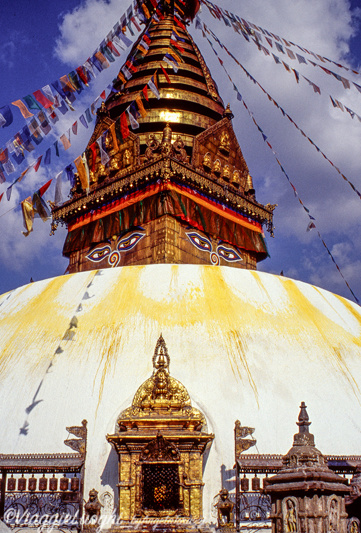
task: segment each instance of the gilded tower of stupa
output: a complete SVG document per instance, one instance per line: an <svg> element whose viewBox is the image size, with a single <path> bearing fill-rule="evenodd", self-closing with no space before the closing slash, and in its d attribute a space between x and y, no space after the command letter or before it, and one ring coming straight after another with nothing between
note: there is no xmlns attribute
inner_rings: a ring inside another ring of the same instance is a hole
<svg viewBox="0 0 361 533"><path fill-rule="evenodd" d="M263 226L272 232L272 206L264 206L257 202L251 176L232 126L233 115L229 106L225 106L203 58L186 27L199 7L197 0L164 0L158 3L149 0L144 3L150 16L154 15L133 47L114 85L114 90L98 110L95 128L88 145L89 187L85 187L80 176L71 193L71 199L53 209L54 223L67 223L68 233L63 252L69 259L69 273L113 266L141 265L158 263L234 265L241 268L256 269L257 263L267 257ZM103 149L95 142L103 138ZM170 54L173 62L166 61Z"/></svg>

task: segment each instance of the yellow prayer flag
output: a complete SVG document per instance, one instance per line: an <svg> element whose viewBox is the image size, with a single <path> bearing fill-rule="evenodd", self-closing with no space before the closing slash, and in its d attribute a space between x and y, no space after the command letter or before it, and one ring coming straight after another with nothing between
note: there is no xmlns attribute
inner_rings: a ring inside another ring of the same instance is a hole
<svg viewBox="0 0 361 533"><path fill-rule="evenodd" d="M145 5L146 4L142 3L142 8L147 19L149 20L151 16L149 11Z"/></svg>
<svg viewBox="0 0 361 533"><path fill-rule="evenodd" d="M144 107L140 95L139 95L135 98L138 108L138 109L140 113L143 118L147 115L147 112Z"/></svg>
<svg viewBox="0 0 361 533"><path fill-rule="evenodd" d="M83 190L85 190L85 191L89 189L89 180L81 155L74 160L74 161L77 171L79 175L80 182L82 186Z"/></svg>
<svg viewBox="0 0 361 533"><path fill-rule="evenodd" d="M115 130L115 122L112 122L114 123L110 126L109 130L112 136L114 150L115 150L117 153L119 149L116 135Z"/></svg>
<svg viewBox="0 0 361 533"><path fill-rule="evenodd" d="M22 114L23 117L25 118L29 118L33 116L34 116L27 108L24 103L20 100L18 100L13 102L12 101L12 105L17 106Z"/></svg>
<svg viewBox="0 0 361 533"><path fill-rule="evenodd" d="M35 214L33 206L31 197L27 197L24 201L21 202L21 206L23 217L23 221L26 232L22 232L24 236L28 236L33 229L33 223Z"/></svg>

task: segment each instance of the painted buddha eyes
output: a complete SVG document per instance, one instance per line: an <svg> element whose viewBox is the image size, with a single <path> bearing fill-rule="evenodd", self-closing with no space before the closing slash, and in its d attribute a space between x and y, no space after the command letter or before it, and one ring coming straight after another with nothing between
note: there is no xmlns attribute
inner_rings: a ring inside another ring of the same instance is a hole
<svg viewBox="0 0 361 533"><path fill-rule="evenodd" d="M129 237L123 239L118 242L117 249L120 251L127 251L133 248L145 235L144 233L139 233L135 232L128 236Z"/></svg>
<svg viewBox="0 0 361 533"><path fill-rule="evenodd" d="M145 235L145 233L138 232L134 232L124 238L119 238L115 249L113 252L110 245L105 245L94 249L86 255L86 258L93 262L99 262L108 257L108 263L111 267L115 267L120 263L121 257L120 253L128 251L135 247L138 243Z"/></svg>
<svg viewBox="0 0 361 533"><path fill-rule="evenodd" d="M194 232L187 232L187 235L190 241L199 249L203 251L206 251L211 252L212 250L212 244L209 240L204 237L200 236L198 233Z"/></svg>
<svg viewBox="0 0 361 533"><path fill-rule="evenodd" d="M234 250L226 247L220 244L217 248L217 253L227 261L231 262L236 261L242 261L242 259L241 255Z"/></svg>
<svg viewBox="0 0 361 533"><path fill-rule="evenodd" d="M107 245L100 248L96 248L89 253L86 257L91 261L96 262L103 260L106 257L111 253L111 246Z"/></svg>
<svg viewBox="0 0 361 533"><path fill-rule="evenodd" d="M216 251L213 250L212 244L210 240L202 236L196 232L186 232L187 236L190 241L194 246L200 250L210 253L210 260L213 265L219 265L221 256L226 262L233 262L242 261L242 257L236 250L227 247L222 244L218 244Z"/></svg>

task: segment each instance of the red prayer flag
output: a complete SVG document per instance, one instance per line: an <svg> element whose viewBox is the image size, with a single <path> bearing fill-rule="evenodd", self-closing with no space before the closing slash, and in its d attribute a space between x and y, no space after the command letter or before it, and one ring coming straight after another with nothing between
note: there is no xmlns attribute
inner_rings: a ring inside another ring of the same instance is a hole
<svg viewBox="0 0 361 533"><path fill-rule="evenodd" d="M37 160L36 164L33 167L36 173L38 171L42 158L42 154Z"/></svg>
<svg viewBox="0 0 361 533"><path fill-rule="evenodd" d="M148 101L149 101L148 92L148 87L146 84L142 90L142 94L143 92L144 98Z"/></svg>
<svg viewBox="0 0 361 533"><path fill-rule="evenodd" d="M89 146L91 147L89 147L92 153L92 161L91 170L94 174L95 169L96 157L97 157L96 146L96 142L93 143Z"/></svg>
<svg viewBox="0 0 361 533"><path fill-rule="evenodd" d="M104 101L106 97L105 89L100 95L100 96Z"/></svg>
<svg viewBox="0 0 361 533"><path fill-rule="evenodd" d="M172 84L171 83L170 79L166 71L162 65L161 64L161 68L163 72L163 73L165 76L168 84Z"/></svg>
<svg viewBox="0 0 361 533"><path fill-rule="evenodd" d="M186 52L185 51L175 40L172 39L171 38L170 43L182 53Z"/></svg>
<svg viewBox="0 0 361 533"><path fill-rule="evenodd" d="M129 136L129 130L126 114L123 112L120 118L121 134L124 140L125 139Z"/></svg>
<svg viewBox="0 0 361 533"><path fill-rule="evenodd" d="M174 20L177 25L185 31L186 31L186 29L183 23L175 16L174 15Z"/></svg>
<svg viewBox="0 0 361 533"><path fill-rule="evenodd" d="M52 181L52 179L51 179L39 189L39 196L43 196L48 189Z"/></svg>
<svg viewBox="0 0 361 533"><path fill-rule="evenodd" d="M76 71L79 77L84 84L88 86L88 79L86 75L85 71L84 71L82 66L78 66L80 67L76 68Z"/></svg>
<svg viewBox="0 0 361 533"><path fill-rule="evenodd" d="M47 109L53 106L54 104L40 91L42 90L38 90L34 92L33 93L33 94L36 100L46 109Z"/></svg>
<svg viewBox="0 0 361 533"><path fill-rule="evenodd" d="M3 197L4 193L3 192L0 196L0 203Z"/></svg>

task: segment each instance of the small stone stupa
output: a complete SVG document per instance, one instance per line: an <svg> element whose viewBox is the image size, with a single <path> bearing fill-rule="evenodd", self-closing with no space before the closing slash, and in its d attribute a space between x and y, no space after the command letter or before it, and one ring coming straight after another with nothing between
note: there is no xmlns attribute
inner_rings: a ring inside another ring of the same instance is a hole
<svg viewBox="0 0 361 533"><path fill-rule="evenodd" d="M350 491L347 480L331 471L324 456L315 446L314 437L309 431L309 419L305 403L301 402L298 420L299 432L294 435L293 446L283 458L283 467L277 475L269 478L265 492L271 496L272 508L271 516L272 520L272 533L347 533L347 514L345 510L345 497Z"/></svg>

